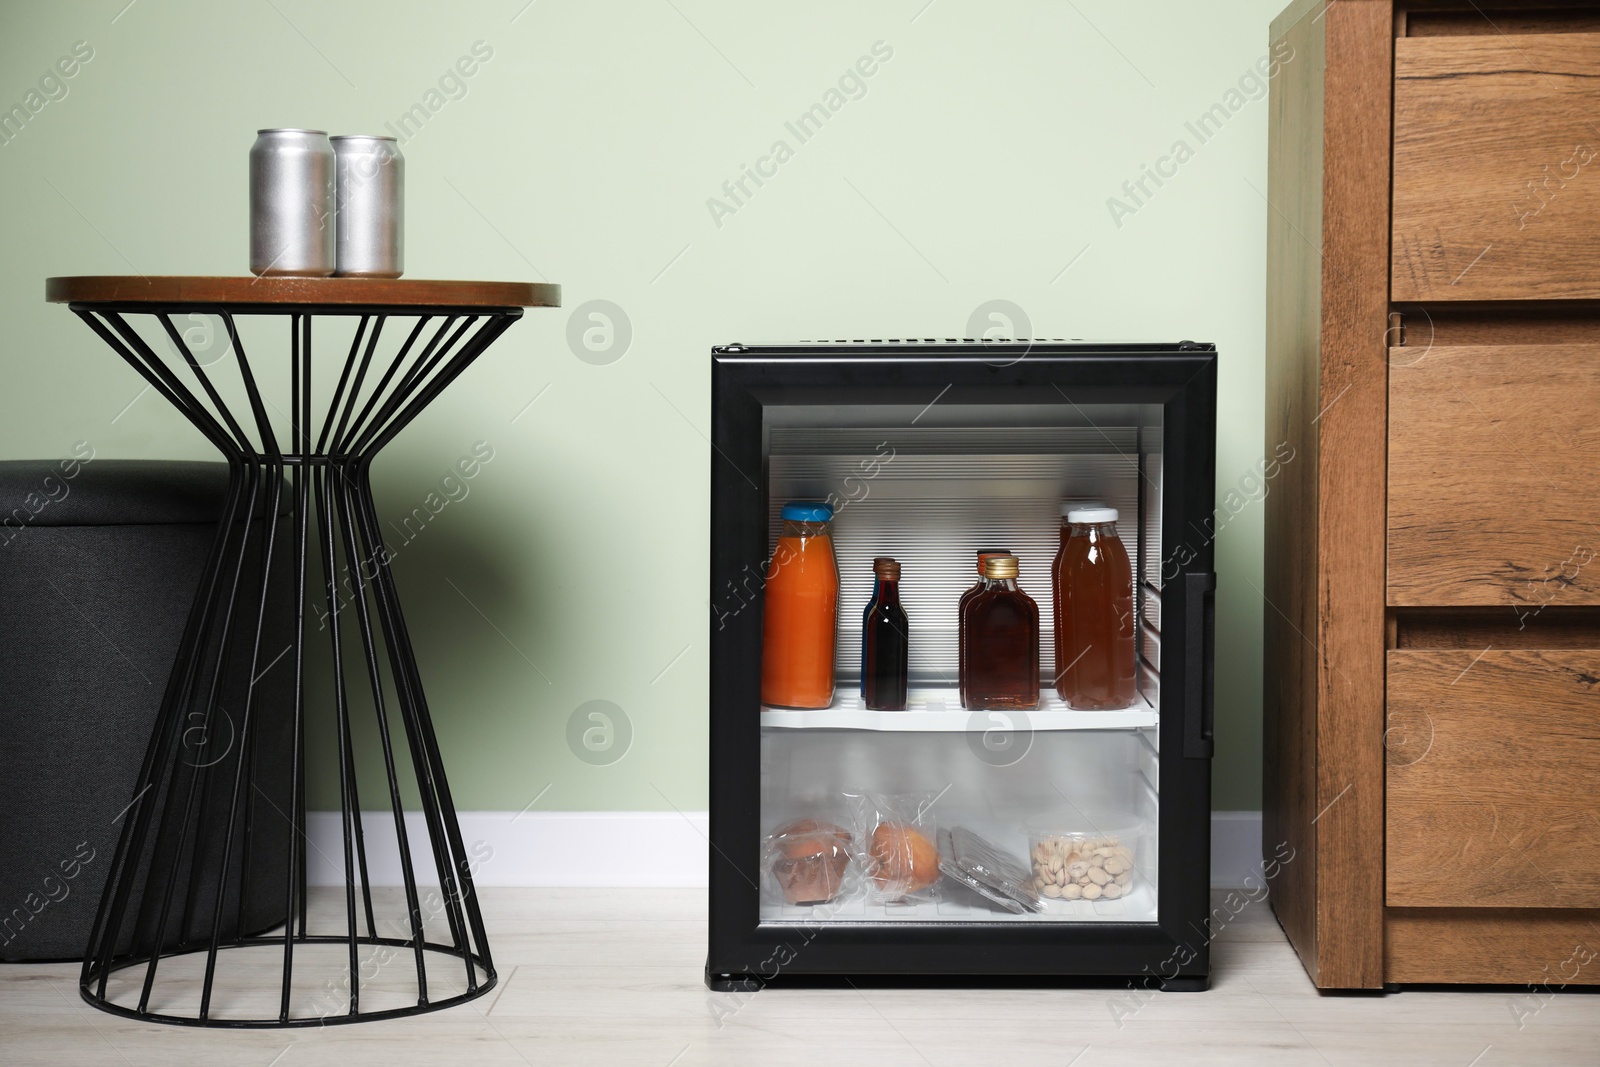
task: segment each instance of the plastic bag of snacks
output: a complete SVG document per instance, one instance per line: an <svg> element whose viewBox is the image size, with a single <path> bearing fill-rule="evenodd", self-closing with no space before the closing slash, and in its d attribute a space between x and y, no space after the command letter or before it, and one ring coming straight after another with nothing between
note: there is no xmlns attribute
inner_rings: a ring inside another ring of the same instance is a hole
<svg viewBox="0 0 1600 1067"><path fill-rule="evenodd" d="M814 818L800 818L776 827L765 839L763 854L763 874L781 894L785 903L797 906L827 904L839 898L846 888L846 877L851 857L852 836L849 831L832 823Z"/></svg>
<svg viewBox="0 0 1600 1067"><path fill-rule="evenodd" d="M937 827L931 809L937 795L932 793L887 794L869 793L847 794L855 819L855 855L866 878L868 900L875 903L915 903L936 900L935 888L941 875Z"/></svg>

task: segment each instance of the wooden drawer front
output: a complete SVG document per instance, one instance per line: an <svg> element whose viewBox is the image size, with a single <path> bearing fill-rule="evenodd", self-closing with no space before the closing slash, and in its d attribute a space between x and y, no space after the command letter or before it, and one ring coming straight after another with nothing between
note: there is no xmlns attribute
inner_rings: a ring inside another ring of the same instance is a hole
<svg viewBox="0 0 1600 1067"><path fill-rule="evenodd" d="M1600 650L1490 650L1481 653L1465 650L1391 651L1387 654L1386 819L1386 901L1389 906L1600 908Z"/></svg>
<svg viewBox="0 0 1600 1067"><path fill-rule="evenodd" d="M1399 38L1395 42L1393 184L1392 298L1397 301L1600 298L1600 151L1600 33L1563 33Z"/></svg>
<svg viewBox="0 0 1600 1067"><path fill-rule="evenodd" d="M1397 983L1522 984L1544 987L1600 984L1600 911L1580 910L1389 908L1385 912L1384 981ZM1539 997L1512 1001L1511 1018L1518 1021L1537 1008L1550 994L1541 988Z"/></svg>
<svg viewBox="0 0 1600 1067"><path fill-rule="evenodd" d="M1600 345L1530 345L1485 347L1398 348L1391 352L1388 486L1388 602L1394 606L1509 606L1523 616L1550 606L1600 605Z"/></svg>

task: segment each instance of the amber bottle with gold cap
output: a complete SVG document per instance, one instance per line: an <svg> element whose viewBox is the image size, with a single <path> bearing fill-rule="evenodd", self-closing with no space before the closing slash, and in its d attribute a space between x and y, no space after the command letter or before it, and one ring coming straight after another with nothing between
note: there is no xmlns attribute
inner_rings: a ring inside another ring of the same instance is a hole
<svg viewBox="0 0 1600 1067"><path fill-rule="evenodd" d="M1011 555L1007 548L992 548L990 549L978 549L976 553L976 570L978 581L963 593L958 603L958 670L957 677L961 703L966 704L966 667L964 658L966 645L964 633L965 609L970 599L983 589L984 562L992 556Z"/></svg>
<svg viewBox="0 0 1600 1067"><path fill-rule="evenodd" d="M880 557L873 560L877 590L867 610L863 632L863 697L866 708L876 710L903 710L907 707L909 654L908 618L899 600L900 563L889 557Z"/></svg>
<svg viewBox="0 0 1600 1067"><path fill-rule="evenodd" d="M1007 710L1034 709L1039 705L1040 631L1038 604L1018 587L1018 559L1011 554L986 558L982 588L965 603L961 628L963 647L961 658L965 668L964 704L970 710Z"/></svg>

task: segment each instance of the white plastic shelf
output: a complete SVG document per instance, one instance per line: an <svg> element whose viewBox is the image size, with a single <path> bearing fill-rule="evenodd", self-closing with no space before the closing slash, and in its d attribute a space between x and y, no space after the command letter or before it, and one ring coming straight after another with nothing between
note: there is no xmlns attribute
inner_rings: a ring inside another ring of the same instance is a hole
<svg viewBox="0 0 1600 1067"><path fill-rule="evenodd" d="M830 708L809 710L761 708L760 721L763 728L865 730L892 732L983 732L994 729L1044 731L1081 730L1134 730L1157 726L1158 713L1143 693L1133 707L1120 710L1080 710L1070 707L1052 691L1042 692L1039 708L1025 711L970 711L962 707L955 687L916 688L909 691L906 711L878 711L865 708L856 688L840 688Z"/></svg>
<svg viewBox="0 0 1600 1067"><path fill-rule="evenodd" d="M868 903L858 898L812 907L795 907L764 899L759 908L759 921L764 924L784 925L799 924L924 924L980 922L1038 924L1093 923L1154 923L1158 920L1156 895L1148 883L1140 879L1128 897L1107 901L1048 901L1043 912L1010 913L945 879L939 885L939 900L912 905Z"/></svg>

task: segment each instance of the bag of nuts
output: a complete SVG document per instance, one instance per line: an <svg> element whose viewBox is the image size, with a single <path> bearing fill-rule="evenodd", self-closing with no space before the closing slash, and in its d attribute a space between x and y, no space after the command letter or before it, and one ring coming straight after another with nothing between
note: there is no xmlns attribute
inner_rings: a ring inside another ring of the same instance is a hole
<svg viewBox="0 0 1600 1067"><path fill-rule="evenodd" d="M1030 853L1033 889L1042 901L1113 900L1127 895L1134 887L1136 850L1138 831L1134 829L1103 832L1036 832L1031 835Z"/></svg>

